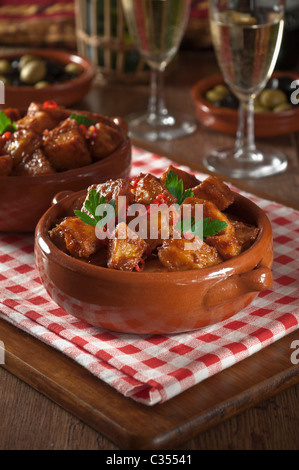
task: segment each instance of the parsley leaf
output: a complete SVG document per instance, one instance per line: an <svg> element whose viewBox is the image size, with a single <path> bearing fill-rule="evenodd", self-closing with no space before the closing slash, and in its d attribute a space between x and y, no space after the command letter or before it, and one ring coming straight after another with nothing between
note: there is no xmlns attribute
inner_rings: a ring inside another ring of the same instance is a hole
<svg viewBox="0 0 299 470"><path fill-rule="evenodd" d="M96 220L92 218L86 213L84 211L74 210L74 213L85 223L89 225L93 225L96 226L97 222Z"/></svg>
<svg viewBox="0 0 299 470"><path fill-rule="evenodd" d="M203 239L203 240L207 237L217 235L217 233L221 231L228 225L225 221L221 221L218 219L203 218L195 222L195 218L191 216L191 219L184 220L177 223L176 228L183 233L189 232L193 235Z"/></svg>
<svg viewBox="0 0 299 470"><path fill-rule="evenodd" d="M104 216L97 216L96 211L97 207L102 204L107 204L107 199L103 196L100 197L99 193L93 188L89 191L89 196L86 200L84 206L87 210L92 216L91 218L86 212L78 210L74 210L75 215L81 219L84 223L95 226L102 220ZM116 207L116 201L113 199L108 202L113 208L115 213Z"/></svg>
<svg viewBox="0 0 299 470"><path fill-rule="evenodd" d="M90 119L85 115L81 115L74 113L73 112L70 116L70 119L74 119L77 121L78 125L83 125L87 127L91 126L94 122L94 121Z"/></svg>
<svg viewBox="0 0 299 470"><path fill-rule="evenodd" d="M203 234L204 238L211 236L218 235L216 234L226 228L228 224L224 221L220 221L219 219L215 219L211 220L209 218L205 218L204 220L203 218Z"/></svg>
<svg viewBox="0 0 299 470"><path fill-rule="evenodd" d="M177 203L180 205L183 203L186 198L194 196L193 195L193 193L191 189L187 189L184 193L183 183L183 179L179 180L177 174L176 174L171 170L167 173L167 178L165 182L165 185L170 194L171 194L177 199Z"/></svg>
<svg viewBox="0 0 299 470"><path fill-rule="evenodd" d="M13 132L17 129L16 126L15 122L12 122L10 118L6 116L6 114L2 111L0 111L0 134L2 134L7 131Z"/></svg>

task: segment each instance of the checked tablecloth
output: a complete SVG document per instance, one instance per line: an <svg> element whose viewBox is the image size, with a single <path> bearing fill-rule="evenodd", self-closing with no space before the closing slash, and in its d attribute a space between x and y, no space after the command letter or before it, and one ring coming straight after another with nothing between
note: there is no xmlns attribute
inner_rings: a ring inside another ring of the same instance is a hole
<svg viewBox="0 0 299 470"><path fill-rule="evenodd" d="M266 212L272 224L274 243L273 288L259 294L250 306L226 321L189 333L151 336L116 333L96 328L69 315L52 301L41 284L34 262L33 235L0 233L0 317L65 354L122 394L146 405L162 403L198 383L258 351L299 328L299 212L283 205L242 192ZM132 176L142 172L149 172L159 176L172 162L168 159L137 148L133 148ZM205 175L196 172L199 178L204 179ZM5 343L6 338L0 338Z"/></svg>

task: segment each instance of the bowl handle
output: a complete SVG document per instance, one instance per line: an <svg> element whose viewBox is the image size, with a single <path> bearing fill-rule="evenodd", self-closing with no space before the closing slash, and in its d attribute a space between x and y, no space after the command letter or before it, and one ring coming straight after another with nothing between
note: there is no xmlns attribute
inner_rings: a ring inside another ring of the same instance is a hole
<svg viewBox="0 0 299 470"><path fill-rule="evenodd" d="M232 275L225 279L220 281L208 290L204 298L204 306L207 308L212 308L220 305L227 301L232 300L235 298L251 292L257 292L269 289L272 285L273 281L272 273L270 268L261 264L252 270L244 273Z"/></svg>
<svg viewBox="0 0 299 470"><path fill-rule="evenodd" d="M69 190L70 191L65 190L58 193L53 197L51 205L55 205L59 202L64 198L72 194L74 192Z"/></svg>

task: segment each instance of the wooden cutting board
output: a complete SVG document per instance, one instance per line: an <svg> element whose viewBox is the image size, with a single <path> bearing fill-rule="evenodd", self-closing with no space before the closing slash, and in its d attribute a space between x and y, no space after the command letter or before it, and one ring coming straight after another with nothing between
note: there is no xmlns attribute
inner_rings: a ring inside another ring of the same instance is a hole
<svg viewBox="0 0 299 470"><path fill-rule="evenodd" d="M174 449L199 433L225 420L299 382L299 365L292 365L290 358L292 352L291 343L298 338L298 330L248 358L202 382L165 403L150 407L135 402L131 399L125 397L92 375L86 370L61 353L3 320L0 320L0 336L5 345L5 363L3 367L74 415L113 442L122 449Z"/></svg>
<svg viewBox="0 0 299 470"><path fill-rule="evenodd" d="M293 365L291 361L291 342L299 339L298 330L267 347L250 357L194 386L163 404L148 407L123 396L67 357L58 351L27 334L5 321L0 319L0 338L5 346L5 361L4 368L58 404L123 449L174 449L199 433L222 422L227 419L299 382L299 365ZM239 186L243 189L253 192L251 188ZM198 165L197 170L208 172Z"/></svg>

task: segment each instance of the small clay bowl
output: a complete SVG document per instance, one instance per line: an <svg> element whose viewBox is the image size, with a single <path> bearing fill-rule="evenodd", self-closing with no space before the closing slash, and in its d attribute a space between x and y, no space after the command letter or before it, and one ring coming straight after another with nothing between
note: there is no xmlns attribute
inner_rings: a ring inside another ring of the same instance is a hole
<svg viewBox="0 0 299 470"><path fill-rule="evenodd" d="M55 60L65 65L71 62L80 65L83 71L79 76L63 82L52 84L43 88L36 88L33 86L15 86L5 85L5 105L0 106L6 108L10 107L23 108L27 108L31 102L43 102L49 100L54 100L57 104L67 106L73 105L81 100L88 93L95 75L95 67L86 59L73 53L64 51L47 49L30 49L1 55L1 59L16 59L25 54L31 54L46 60Z"/></svg>
<svg viewBox="0 0 299 470"><path fill-rule="evenodd" d="M121 143L115 151L103 159L89 165L71 170L38 176L0 176L0 231L11 232L34 232L37 222L46 210L50 207L54 196L58 193L65 190L78 191L83 189L94 183L102 183L110 179L125 178L129 176L131 169L131 143L127 133L128 130L127 125L121 118L110 118L96 114L83 111L84 114L91 118L97 119L109 125L120 129L123 135L123 139ZM75 110L66 110L66 113L71 114Z"/></svg>
<svg viewBox="0 0 299 470"><path fill-rule="evenodd" d="M272 233L271 225L265 213L254 203L242 196L237 194L230 213L245 218L250 223L256 224L260 229L258 237L253 245L245 252L238 256L213 267L181 272L125 272L92 265L67 255L52 243L48 233L56 221L73 213L73 206L86 195L86 190L75 194L59 195L51 208L46 212L38 223L35 235L35 253L36 265L43 284L51 298L68 313L95 326L119 332L141 334L170 334L195 330L227 319L248 306L260 291L270 288L272 284L272 275L271 270L273 258Z"/></svg>
<svg viewBox="0 0 299 470"><path fill-rule="evenodd" d="M206 92L216 86L225 83L222 75L213 75L201 80L194 85L191 92L195 105L196 114L198 119L204 126L227 134L236 135L238 124L238 111L233 109L217 106L208 101L205 97ZM255 133L256 137L268 137L287 134L299 131L299 106L289 110L281 112L263 112L255 113L254 122L255 120ZM299 75L289 72L276 72L272 75L276 78L288 76L293 80L299 80Z"/></svg>

